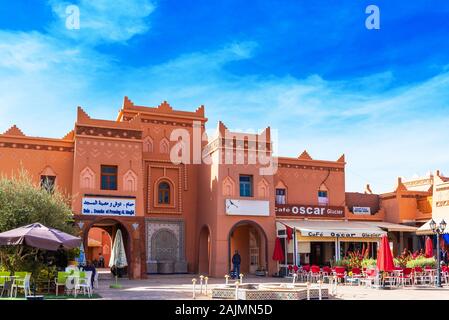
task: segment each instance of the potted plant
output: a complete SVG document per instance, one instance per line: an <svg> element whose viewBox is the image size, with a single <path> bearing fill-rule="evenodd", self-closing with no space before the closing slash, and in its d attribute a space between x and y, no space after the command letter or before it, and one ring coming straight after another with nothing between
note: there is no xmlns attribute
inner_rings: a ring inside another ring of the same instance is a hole
<svg viewBox="0 0 449 320"><path fill-rule="evenodd" d="M73 248L75 249L68 250L67 253L68 265L76 265L78 264L76 260L80 253L80 248Z"/></svg>
<svg viewBox="0 0 449 320"><path fill-rule="evenodd" d="M259 266L255 272L255 275L258 276L266 276L267 272L265 269L265 267L261 266Z"/></svg>

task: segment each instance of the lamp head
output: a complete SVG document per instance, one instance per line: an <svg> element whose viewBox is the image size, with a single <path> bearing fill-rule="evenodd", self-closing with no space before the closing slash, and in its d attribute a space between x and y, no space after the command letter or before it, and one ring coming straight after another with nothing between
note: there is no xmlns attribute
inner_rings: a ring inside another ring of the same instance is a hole
<svg viewBox="0 0 449 320"><path fill-rule="evenodd" d="M445 223L444 218L440 223L440 229L442 233L444 231L446 227L446 221Z"/></svg>
<svg viewBox="0 0 449 320"><path fill-rule="evenodd" d="M437 231L436 230L436 224L434 220L432 218L429 224L430 227L433 232Z"/></svg>

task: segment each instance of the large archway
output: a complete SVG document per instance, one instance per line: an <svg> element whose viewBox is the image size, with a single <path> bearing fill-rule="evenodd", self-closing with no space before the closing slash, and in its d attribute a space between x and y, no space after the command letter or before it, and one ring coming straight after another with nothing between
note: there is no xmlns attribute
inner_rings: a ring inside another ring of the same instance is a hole
<svg viewBox="0 0 449 320"><path fill-rule="evenodd" d="M93 250L92 252L93 256L91 257L89 256L90 252L89 240L89 236L100 233L102 238L102 247L102 253L105 259L104 268L99 269L99 273L110 273L109 263L109 259L111 254L112 247L114 242L117 230L121 230L122 235L124 244L128 267L124 268L122 276L128 276L128 269L130 268L131 260L131 246L130 235L126 227L122 223L115 219L106 218L104 219L98 220L90 224L84 234L84 238L83 240L85 248L88 248L87 255L88 253L88 259L93 258L98 261L98 256L95 256L95 253L99 253L100 251L96 252ZM110 240L110 242L107 241L108 237ZM91 237L91 244L93 239ZM105 247L103 244L107 244ZM110 243L110 248L108 245ZM109 253L108 250L108 246L109 247Z"/></svg>
<svg viewBox="0 0 449 320"><path fill-rule="evenodd" d="M91 227L88 233L88 245L86 248L86 260L93 262L96 268L108 268L109 262L111 256L112 242L112 238L109 232L103 228L97 227ZM103 257L103 259L100 258Z"/></svg>
<svg viewBox="0 0 449 320"><path fill-rule="evenodd" d="M211 249L211 235L210 230L208 226L203 226L201 230L199 235L198 256L198 273L204 275L211 275L210 269Z"/></svg>
<svg viewBox="0 0 449 320"><path fill-rule="evenodd" d="M268 270L268 252L267 237L263 229L257 223L247 220L236 223L230 230L228 238L228 262L229 270L233 269L231 259L237 249L241 257L240 271L244 274L255 274L257 270L261 269Z"/></svg>

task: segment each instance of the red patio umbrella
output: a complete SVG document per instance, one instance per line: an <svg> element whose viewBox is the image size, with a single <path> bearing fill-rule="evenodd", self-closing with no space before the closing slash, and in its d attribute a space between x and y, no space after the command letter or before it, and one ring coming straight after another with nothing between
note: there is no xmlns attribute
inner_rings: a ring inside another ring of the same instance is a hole
<svg viewBox="0 0 449 320"><path fill-rule="evenodd" d="M425 254L426 258L430 258L433 257L433 243L430 237L426 237L425 248Z"/></svg>
<svg viewBox="0 0 449 320"><path fill-rule="evenodd" d="M378 252L377 263L377 267L379 271L390 272L394 270L394 263L392 254L390 248L387 236L385 234L383 237L382 235L380 247Z"/></svg>
<svg viewBox="0 0 449 320"><path fill-rule="evenodd" d="M275 242L275 246L273 254L272 259L276 261L283 261L284 259L284 255L280 238L278 237L277 237Z"/></svg>

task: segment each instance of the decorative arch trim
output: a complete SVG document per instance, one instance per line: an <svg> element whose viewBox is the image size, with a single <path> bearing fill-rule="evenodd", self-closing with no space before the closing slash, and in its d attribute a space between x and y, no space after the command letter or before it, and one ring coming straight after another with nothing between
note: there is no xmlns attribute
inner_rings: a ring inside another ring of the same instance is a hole
<svg viewBox="0 0 449 320"><path fill-rule="evenodd" d="M96 177L95 172L89 167L87 167L83 169L80 174L80 188L85 189L95 189Z"/></svg>
<svg viewBox="0 0 449 320"><path fill-rule="evenodd" d="M162 154L169 154L170 150L170 144L167 138L164 137L160 142L159 145L159 152Z"/></svg>
<svg viewBox="0 0 449 320"><path fill-rule="evenodd" d="M136 173L130 169L130 170L127 171L123 177L123 185L124 191L132 192L136 192L138 188L137 186L138 182L138 177Z"/></svg>
<svg viewBox="0 0 449 320"><path fill-rule="evenodd" d="M258 185L257 190L258 188L258 197L263 198L268 198L269 196L269 183L263 178L259 181Z"/></svg>
<svg viewBox="0 0 449 320"><path fill-rule="evenodd" d="M149 153L153 152L153 139L149 136L147 136L143 141L143 152L149 152Z"/></svg>
<svg viewBox="0 0 449 320"><path fill-rule="evenodd" d="M223 196L227 197L231 197L235 195L235 183L233 179L229 176L228 176L223 180L222 185L222 192Z"/></svg>

